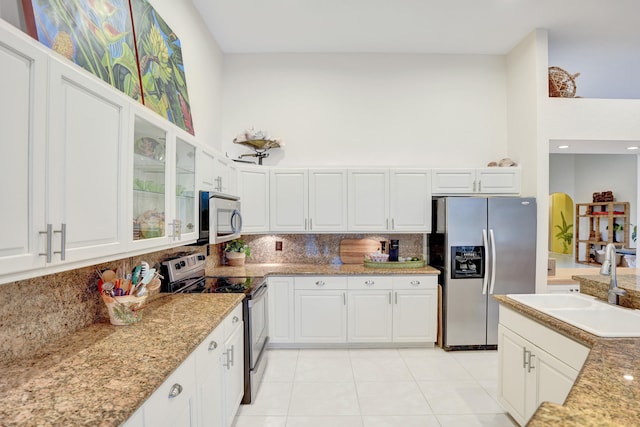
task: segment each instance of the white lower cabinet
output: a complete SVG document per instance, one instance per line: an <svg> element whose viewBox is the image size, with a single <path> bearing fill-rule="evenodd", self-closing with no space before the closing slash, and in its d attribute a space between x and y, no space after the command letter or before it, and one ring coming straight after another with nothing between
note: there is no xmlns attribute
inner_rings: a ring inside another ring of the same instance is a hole
<svg viewBox="0 0 640 427"><path fill-rule="evenodd" d="M269 339L272 344L290 343L294 342L294 277L268 277L269 295L268 301L269 329Z"/></svg>
<svg viewBox="0 0 640 427"><path fill-rule="evenodd" d="M437 275L429 276L393 276L393 283L394 294L393 299L393 342L402 343L434 343L437 338Z"/></svg>
<svg viewBox="0 0 640 427"><path fill-rule="evenodd" d="M178 427L197 426L196 391L196 381L195 358L192 354L178 367L146 402L144 405L144 426L165 426Z"/></svg>
<svg viewBox="0 0 640 427"><path fill-rule="evenodd" d="M224 351L222 355L224 400L224 426L229 427L232 425L244 393L244 343L242 315L241 309L239 315L236 311L230 315L230 319L225 325L225 333L227 337L224 344ZM203 406L209 402L202 402Z"/></svg>
<svg viewBox="0 0 640 427"><path fill-rule="evenodd" d="M196 426L217 427L231 427L244 393L244 331L242 315L242 304L239 304L222 322L164 382L130 418L123 424L127 427L192 427Z"/></svg>
<svg viewBox="0 0 640 427"><path fill-rule="evenodd" d="M425 344L436 342L437 322L437 276L427 276L325 276L285 278L276 278L270 285L270 330L275 337L271 344L303 344L307 343L326 344L352 343L356 344L399 343ZM291 336L291 324L293 324L293 336Z"/></svg>
<svg viewBox="0 0 640 427"><path fill-rule="evenodd" d="M498 393L499 401L516 421L521 425L525 425L542 402L548 401L559 404L563 404L589 352L588 348L552 330L501 305L498 343L499 357L499 370Z"/></svg>
<svg viewBox="0 0 640 427"><path fill-rule="evenodd" d="M195 354L196 362L196 370L198 378L198 402L206 402L206 404L201 404L198 419L200 426L219 427L224 426L223 410L224 406L223 374L221 357L224 349L224 328L219 326L204 340L196 350Z"/></svg>

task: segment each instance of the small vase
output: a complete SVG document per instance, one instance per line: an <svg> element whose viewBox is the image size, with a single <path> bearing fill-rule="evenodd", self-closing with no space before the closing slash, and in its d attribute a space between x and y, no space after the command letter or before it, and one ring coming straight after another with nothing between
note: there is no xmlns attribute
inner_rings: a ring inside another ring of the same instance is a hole
<svg viewBox="0 0 640 427"><path fill-rule="evenodd" d="M246 254L243 252L225 252L225 255L227 260L227 264L230 266L242 266L245 264Z"/></svg>

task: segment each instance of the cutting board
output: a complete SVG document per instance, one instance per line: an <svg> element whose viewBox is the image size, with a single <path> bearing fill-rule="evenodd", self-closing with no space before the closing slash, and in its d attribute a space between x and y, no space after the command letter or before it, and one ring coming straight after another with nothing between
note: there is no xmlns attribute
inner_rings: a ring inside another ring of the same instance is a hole
<svg viewBox="0 0 640 427"><path fill-rule="evenodd" d="M380 249L380 242L372 239L343 239L340 243L339 253L342 263L347 264L364 264L364 255L374 253Z"/></svg>

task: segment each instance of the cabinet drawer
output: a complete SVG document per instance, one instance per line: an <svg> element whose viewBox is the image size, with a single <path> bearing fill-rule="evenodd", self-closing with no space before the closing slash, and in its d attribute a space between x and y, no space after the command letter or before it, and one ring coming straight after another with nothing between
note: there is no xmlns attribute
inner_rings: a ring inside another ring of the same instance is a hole
<svg viewBox="0 0 640 427"><path fill-rule="evenodd" d="M338 290L347 289L347 277L337 276L311 276L307 277L295 277L295 289L305 290L320 289Z"/></svg>
<svg viewBox="0 0 640 427"><path fill-rule="evenodd" d="M356 276L347 278L348 288L350 290L377 289L392 289L392 276Z"/></svg>
<svg viewBox="0 0 640 427"><path fill-rule="evenodd" d="M225 318L222 323L224 332L224 337L225 341L229 336L231 336L237 327L242 324L243 317L243 313L242 309L244 304L241 302Z"/></svg>
<svg viewBox="0 0 640 427"><path fill-rule="evenodd" d="M413 276L393 276L393 289L398 290L427 289L437 289L437 275L428 275L422 276L417 275Z"/></svg>
<svg viewBox="0 0 640 427"><path fill-rule="evenodd" d="M160 425L169 426L190 425L189 423L195 421L195 401L196 385L195 358L190 356L181 364L153 394L144 405L144 415L145 425L150 426L156 426Z"/></svg>

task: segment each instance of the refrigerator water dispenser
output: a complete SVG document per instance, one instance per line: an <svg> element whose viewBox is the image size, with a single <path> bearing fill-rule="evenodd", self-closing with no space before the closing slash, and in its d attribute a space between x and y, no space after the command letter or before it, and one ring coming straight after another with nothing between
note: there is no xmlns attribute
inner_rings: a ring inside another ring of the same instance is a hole
<svg viewBox="0 0 640 427"><path fill-rule="evenodd" d="M484 278L484 248L481 246L451 246L451 277L456 279L473 278Z"/></svg>

